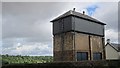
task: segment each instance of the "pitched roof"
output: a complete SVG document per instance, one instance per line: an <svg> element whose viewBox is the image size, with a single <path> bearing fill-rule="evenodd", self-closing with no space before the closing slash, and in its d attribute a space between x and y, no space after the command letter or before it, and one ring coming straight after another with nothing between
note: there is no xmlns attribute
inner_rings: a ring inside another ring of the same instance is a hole
<svg viewBox="0 0 120 68"><path fill-rule="evenodd" d="M110 44L120 52L120 44L112 43Z"/></svg>
<svg viewBox="0 0 120 68"><path fill-rule="evenodd" d="M65 13L62 15L61 15L58 17L52 20L51 22L53 22L62 18L69 16L75 16L80 18L90 20L88 21L93 21L100 24L106 25L107 24L100 22L102 21L98 21L98 20L93 18L89 16L75 11L71 10L69 10L69 11Z"/></svg>
<svg viewBox="0 0 120 68"><path fill-rule="evenodd" d="M120 52L120 44L112 43L108 43L107 42L106 47L107 45L108 44L118 52Z"/></svg>

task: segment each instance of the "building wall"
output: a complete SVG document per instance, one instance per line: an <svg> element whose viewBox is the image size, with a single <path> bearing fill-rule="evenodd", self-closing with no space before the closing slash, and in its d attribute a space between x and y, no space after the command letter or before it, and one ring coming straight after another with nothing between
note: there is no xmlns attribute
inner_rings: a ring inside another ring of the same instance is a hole
<svg viewBox="0 0 120 68"><path fill-rule="evenodd" d="M104 51L103 47L104 49L103 45L104 46L103 42L104 44L102 37L96 36L90 36L90 40L91 50L91 55L93 55L93 53L102 53L102 58L104 59L105 58L104 55ZM93 61L93 56L91 56L92 58Z"/></svg>
<svg viewBox="0 0 120 68"><path fill-rule="evenodd" d="M66 32L73 30L80 32L88 33L93 34L99 35L100 36L104 36L104 25L96 23L97 22L94 22L83 19L77 17L69 16L70 17L66 17L64 18L53 22L53 33L54 35L59 33Z"/></svg>
<svg viewBox="0 0 120 68"><path fill-rule="evenodd" d="M74 49L73 44L73 33L69 32L67 32L67 33L55 35L54 38L54 61L73 61L74 59L74 52L73 47Z"/></svg>
<svg viewBox="0 0 120 68"><path fill-rule="evenodd" d="M90 55L89 42L89 35L80 33L76 33L75 36L75 51L77 55L77 52L88 52L88 60L90 60ZM77 61L77 56L76 59Z"/></svg>
<svg viewBox="0 0 120 68"><path fill-rule="evenodd" d="M118 52L119 56L119 60L120 58L120 52Z"/></svg>
<svg viewBox="0 0 120 68"><path fill-rule="evenodd" d="M72 21L71 17L72 19L71 15L70 17L68 17L58 20L54 22L53 23L53 35L58 34L64 32L66 32L72 30L72 23L71 19Z"/></svg>
<svg viewBox="0 0 120 68"><path fill-rule="evenodd" d="M102 58L104 58L103 49L103 42L102 37L98 36L96 36L85 34L75 32L75 43L74 42L74 33L72 32L67 32L67 33L55 35L54 38L54 61L76 61L77 58L76 55L77 52L88 52L88 60L93 60L93 53L100 52L98 53L102 53ZM75 44L75 46L73 45Z"/></svg>
<svg viewBox="0 0 120 68"><path fill-rule="evenodd" d="M55 35L53 39L54 43L53 41L54 46L52 47L54 47L53 52L54 50L53 54L54 52L53 56L54 54L53 58L54 56L54 61L61 61L59 60L63 57L60 56L62 55L61 51L62 53L61 45L60 41L61 43L61 37L59 35Z"/></svg>
<svg viewBox="0 0 120 68"><path fill-rule="evenodd" d="M107 45L105 48L106 50L106 59L119 59L119 53L113 48L108 44Z"/></svg>
<svg viewBox="0 0 120 68"><path fill-rule="evenodd" d="M99 24L95 22L90 21L83 19L75 17L72 17L72 23L73 27L72 25L72 30L78 31L86 33L94 34L102 36L104 36L104 25ZM75 24L75 29L74 26L74 22Z"/></svg>
<svg viewBox="0 0 120 68"><path fill-rule="evenodd" d="M89 41L88 36L90 35L80 33L76 33L75 39L75 43L76 47L75 45L75 50L84 51L89 51Z"/></svg>
<svg viewBox="0 0 120 68"><path fill-rule="evenodd" d="M102 59L106 58L104 56L104 52L103 45L104 47L103 43L104 44L102 37L103 39L103 37L91 35L79 33L76 33L75 36L75 51L78 52L88 52L88 60L90 60L90 57L92 61L93 59L93 53L101 53L102 55ZM91 52L91 56L90 54ZM90 36L90 37L89 38L89 36ZM89 41L89 39L90 39L90 40Z"/></svg>

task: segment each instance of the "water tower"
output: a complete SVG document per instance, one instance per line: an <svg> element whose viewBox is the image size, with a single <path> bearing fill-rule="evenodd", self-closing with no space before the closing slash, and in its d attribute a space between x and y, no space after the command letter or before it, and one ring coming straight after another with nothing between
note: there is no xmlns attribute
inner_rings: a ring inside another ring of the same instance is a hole
<svg viewBox="0 0 120 68"><path fill-rule="evenodd" d="M51 21L53 24L53 44L54 50L53 48L54 54L54 61L75 61L92 60L100 60L105 59L104 41L104 26L105 24L100 21L97 20L85 14L85 12L81 13L75 11L75 9L73 10L71 10L58 17Z"/></svg>

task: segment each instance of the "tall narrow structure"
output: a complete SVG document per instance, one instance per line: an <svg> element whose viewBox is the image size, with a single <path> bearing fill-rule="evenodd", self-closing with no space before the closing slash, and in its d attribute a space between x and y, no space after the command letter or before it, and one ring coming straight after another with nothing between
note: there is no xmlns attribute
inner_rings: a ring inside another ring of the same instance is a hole
<svg viewBox="0 0 120 68"><path fill-rule="evenodd" d="M54 61L74 61L91 60L100 60L105 59L104 41L104 26L105 24L87 15L85 15L85 11L83 14L75 11L76 10L71 10L67 12L51 21L52 23L53 21L53 44L54 50L53 48L54 54Z"/></svg>

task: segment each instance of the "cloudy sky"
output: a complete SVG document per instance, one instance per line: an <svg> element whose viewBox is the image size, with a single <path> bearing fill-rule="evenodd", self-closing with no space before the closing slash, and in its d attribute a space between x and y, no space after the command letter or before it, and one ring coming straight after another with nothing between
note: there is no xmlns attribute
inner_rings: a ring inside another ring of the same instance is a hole
<svg viewBox="0 0 120 68"><path fill-rule="evenodd" d="M2 40L0 40L0 47L2 47L2 54L19 55L53 55L53 48L52 41L52 23L50 23L51 20L64 13L75 8L77 12L82 12L83 10L85 11L87 15L91 16L107 24L105 27L105 37L106 39L109 38L111 39L111 42L118 43L118 2L2 2L2 20L1 19L0 21L2 21L2 25L0 23L0 26L2 26L2 29L0 33L1 36L2 34ZM0 5L1 7L1 2Z"/></svg>

